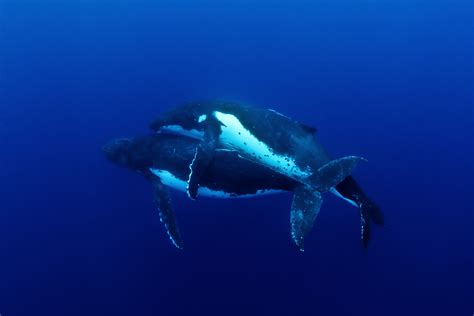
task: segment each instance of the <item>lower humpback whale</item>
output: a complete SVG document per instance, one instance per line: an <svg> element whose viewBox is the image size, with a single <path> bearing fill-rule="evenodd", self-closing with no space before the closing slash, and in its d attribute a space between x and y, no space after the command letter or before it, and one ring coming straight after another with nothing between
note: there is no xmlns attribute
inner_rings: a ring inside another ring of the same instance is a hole
<svg viewBox="0 0 474 316"><path fill-rule="evenodd" d="M236 198L290 191L294 192L290 216L290 225L292 239L300 250L304 251L304 237L312 228L321 206L322 200L321 193L327 191L348 176L362 158L351 156L331 161L319 168L316 174L315 186L308 187L287 176L276 172L266 167L239 156L237 152L229 150L217 150L206 172L201 178L198 190L200 195L217 198ZM198 140L192 138L169 134L154 134L139 138L127 138L113 140L102 147L107 159L119 165L138 172L151 182L154 188L155 203L159 211L160 217L173 244L178 248L182 248L182 240L172 207L168 187L185 192L189 175L189 166L195 158L196 147L200 144Z"/></svg>
<svg viewBox="0 0 474 316"><path fill-rule="evenodd" d="M190 167L187 183L187 191L190 198L195 199L198 194L198 188L214 157L216 149L227 149L237 151L240 156L265 166L276 172L284 175L307 186L317 185L317 170L331 160L317 138L315 128L300 123L273 110L256 108L232 102L216 101L205 101L188 103L174 108L155 119L150 126L154 131L179 134L200 140ZM365 194L353 178L349 176L334 187L329 188L332 193L359 208L361 224L361 238L365 247L370 239L370 221L383 226L383 216L379 209ZM304 190L296 190L294 195L301 194L304 200Z"/></svg>

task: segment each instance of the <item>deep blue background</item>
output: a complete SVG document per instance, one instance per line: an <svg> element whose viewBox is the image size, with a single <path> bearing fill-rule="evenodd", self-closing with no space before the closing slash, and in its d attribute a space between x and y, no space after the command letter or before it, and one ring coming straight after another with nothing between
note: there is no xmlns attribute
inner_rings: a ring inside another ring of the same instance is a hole
<svg viewBox="0 0 474 316"><path fill-rule="evenodd" d="M205 0L152 0L42 1L0 0L0 312L2 316L25 315L336 315L470 315L474 312L473 241L473 1L407 0L316 0L307 1ZM318 225L308 239L305 254L299 253L291 243L288 231L290 195L239 201L202 200L195 203L176 193L173 200L185 242L185 251L174 250L167 239L153 207L150 187L144 180L105 161L99 147L110 138L148 133L147 123L160 112L183 101L214 97L238 100L272 108L319 128L320 138L334 156L359 153L370 160L355 172L367 192L380 204L386 216L386 228L374 230L374 237L366 255L360 250L358 214L354 208L332 197L326 198Z"/></svg>

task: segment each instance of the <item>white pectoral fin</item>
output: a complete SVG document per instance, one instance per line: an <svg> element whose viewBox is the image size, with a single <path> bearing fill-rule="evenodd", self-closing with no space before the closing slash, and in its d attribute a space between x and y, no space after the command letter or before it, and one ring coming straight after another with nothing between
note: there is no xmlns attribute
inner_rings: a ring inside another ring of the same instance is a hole
<svg viewBox="0 0 474 316"><path fill-rule="evenodd" d="M304 178L309 176L310 172L302 169L297 166L295 160L291 157L287 155L275 153L273 148L252 134L251 130L243 125L241 121L234 115L216 111L212 114L218 120L221 125L221 130L220 141L222 145L228 148L237 150L252 161L262 164L275 171L286 175L293 178Z"/></svg>
<svg viewBox="0 0 474 316"><path fill-rule="evenodd" d="M195 155L190 165L190 172L188 180L187 191L189 197L193 200L197 198L198 194L198 190L200 182L208 167L211 163L214 158L216 146L218 142L219 136L221 132L219 124L216 122L208 122L204 135L204 139L199 143L196 149Z"/></svg>
<svg viewBox="0 0 474 316"><path fill-rule="evenodd" d="M311 231L321 207L322 201L322 197L320 192L312 189L312 188L301 185L295 188L291 209L290 218L291 235L293 240L301 252L304 251L304 240L307 234Z"/></svg>
<svg viewBox="0 0 474 316"><path fill-rule="evenodd" d="M171 202L171 198L167 188L158 180L153 181L154 193L154 201L159 213L160 220L163 224L172 244L179 249L183 249L183 243Z"/></svg>

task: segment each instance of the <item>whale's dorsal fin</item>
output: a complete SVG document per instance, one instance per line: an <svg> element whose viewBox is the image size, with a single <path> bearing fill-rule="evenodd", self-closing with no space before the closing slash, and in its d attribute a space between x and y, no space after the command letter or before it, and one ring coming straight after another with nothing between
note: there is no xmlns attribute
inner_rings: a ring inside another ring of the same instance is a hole
<svg viewBox="0 0 474 316"><path fill-rule="evenodd" d="M291 236L300 251L304 251L304 238L311 230L318 214L322 203L322 197L320 192L304 185L299 185L294 191L293 199L292 203L290 216Z"/></svg>
<svg viewBox="0 0 474 316"><path fill-rule="evenodd" d="M159 179L153 179L152 183L154 191L154 201L157 208L159 212L160 220L164 225L167 233L172 243L179 249L183 249L183 244L181 236L174 213L172 206L171 199L168 188L163 185Z"/></svg>

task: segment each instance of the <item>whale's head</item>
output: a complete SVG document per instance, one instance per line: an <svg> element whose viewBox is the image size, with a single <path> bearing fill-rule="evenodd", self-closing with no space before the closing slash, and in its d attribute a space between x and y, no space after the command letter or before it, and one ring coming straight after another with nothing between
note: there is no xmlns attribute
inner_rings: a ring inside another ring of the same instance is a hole
<svg viewBox="0 0 474 316"><path fill-rule="evenodd" d="M119 139L114 139L105 144L102 148L102 150L105 155L107 159L120 166L130 168L133 160L131 149L131 146L133 142L133 138L117 138Z"/></svg>

